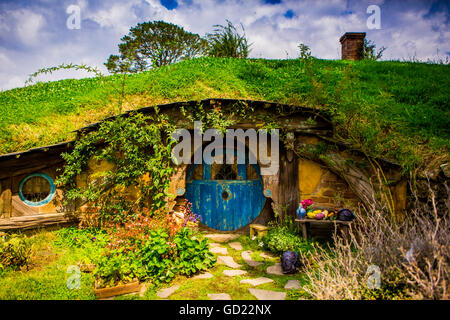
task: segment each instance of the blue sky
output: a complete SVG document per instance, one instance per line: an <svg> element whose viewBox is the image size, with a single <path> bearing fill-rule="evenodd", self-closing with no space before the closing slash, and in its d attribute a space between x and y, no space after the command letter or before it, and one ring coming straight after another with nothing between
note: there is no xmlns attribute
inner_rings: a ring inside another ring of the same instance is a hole
<svg viewBox="0 0 450 320"><path fill-rule="evenodd" d="M444 59L450 55L449 1L411 0L369 0L323 0L319 1L279 0L122 0L0 0L0 86L2 90L23 86L28 76L39 68L58 65L64 62L83 63L97 67L106 72L103 64L109 55L117 52L117 45L130 28L139 22L155 20L163 20L181 25L188 30L202 35L212 31L213 24L224 24L227 18L235 24L242 23L252 46L251 57L262 58L294 58L298 56L297 44L302 43L309 45L315 57L327 59L340 59L339 37L346 32L367 32L367 38L375 41L378 47L387 46L383 59ZM81 29L73 30L67 28L66 21L70 15L65 12L69 5L80 6ZM381 10L381 28L369 30L366 22L370 15L366 12L369 5L378 5ZM71 77L83 77L87 74L68 71L38 79L43 81Z"/></svg>

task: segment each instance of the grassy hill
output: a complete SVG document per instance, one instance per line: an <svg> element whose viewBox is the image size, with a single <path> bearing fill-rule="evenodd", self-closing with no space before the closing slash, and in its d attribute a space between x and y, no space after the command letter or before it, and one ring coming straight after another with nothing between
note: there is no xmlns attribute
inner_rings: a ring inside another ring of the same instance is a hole
<svg viewBox="0 0 450 320"><path fill-rule="evenodd" d="M234 98L257 99L314 107L324 110L332 116L337 128L337 135L370 154L394 159L406 168L448 160L450 145L450 78L448 65L400 62L336 61L313 59L310 63L297 60L270 60L256 59L244 60L220 58L198 58L127 77L125 88L126 97L121 111L162 103L207 98ZM117 100L121 89L121 75L105 77L51 82L0 92L0 154L7 153L74 139L73 130L119 112Z"/></svg>

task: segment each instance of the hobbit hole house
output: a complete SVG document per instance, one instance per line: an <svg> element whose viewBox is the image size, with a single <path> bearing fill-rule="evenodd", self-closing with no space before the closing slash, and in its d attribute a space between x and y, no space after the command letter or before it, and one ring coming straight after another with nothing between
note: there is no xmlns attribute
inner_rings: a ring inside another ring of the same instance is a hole
<svg viewBox="0 0 450 320"><path fill-rule="evenodd" d="M312 108L261 101L225 99L206 99L201 101L191 101L158 105L158 110L174 121L177 127L193 131L193 125L180 111L181 107L187 110L199 106L208 112L219 106L224 112L243 105L253 111L250 119L237 119L230 129L260 129L264 124L264 119L270 117L280 130L279 157L279 169L269 175L261 175L261 169L267 166L267 161L257 154L255 164L248 163L249 141L245 140L246 164L219 164L215 163L181 164L176 167L170 183L168 205L169 210L175 213L186 199L192 203L193 211L202 217L203 227L220 232L247 231L250 223L265 224L274 219L274 209L285 208L279 212L293 217L300 201L309 197L318 208L354 208L366 202L375 191L369 187L375 176L366 166L351 165L364 161L364 156L335 141L333 137L333 127L329 117ZM75 141L0 156L0 230L19 229L76 221L86 204L64 201L65 194L63 188L54 183L64 163L61 154L73 150ZM381 165L391 181L390 190L394 196L396 214L402 214L406 207L406 183L402 180L399 167L394 163L379 159ZM75 182L80 188L94 182L102 173L112 168L108 162L91 159ZM97 130L101 123L96 123L78 130L78 136ZM136 190L129 188L123 191L123 197L130 198L136 197ZM148 107L133 111L137 113L153 114L156 108ZM238 150L225 148L220 152L236 157ZM323 150L323 156L316 150ZM205 148L208 143L204 143L201 148ZM120 115L127 117L130 113ZM270 155L270 138L268 149Z"/></svg>

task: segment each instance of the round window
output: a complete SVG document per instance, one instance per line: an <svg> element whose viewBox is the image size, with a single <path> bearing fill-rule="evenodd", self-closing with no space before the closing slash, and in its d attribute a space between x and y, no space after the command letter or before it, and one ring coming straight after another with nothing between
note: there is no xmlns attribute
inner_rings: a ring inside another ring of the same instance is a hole
<svg viewBox="0 0 450 320"><path fill-rule="evenodd" d="M19 196L21 200L25 203L30 206L35 206L35 207L44 205L50 202L53 198L55 194L55 186L52 178L46 174L42 173L35 173L26 177L20 182L19 187Z"/></svg>

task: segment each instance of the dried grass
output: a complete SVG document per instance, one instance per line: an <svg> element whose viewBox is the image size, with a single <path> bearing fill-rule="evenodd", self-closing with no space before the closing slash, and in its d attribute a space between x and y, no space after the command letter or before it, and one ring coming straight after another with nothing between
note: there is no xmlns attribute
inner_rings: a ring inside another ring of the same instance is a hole
<svg viewBox="0 0 450 320"><path fill-rule="evenodd" d="M316 246L315 254L303 257L305 265L304 271L311 284L303 289L313 299L449 299L450 225L448 212L438 212L435 196L430 187L429 200L431 206L420 202L416 199L414 209L409 212L407 216L401 219L394 219L391 215L378 211L367 212L361 209L347 237L340 236L337 231L333 234L334 244L325 248ZM378 270L380 277L380 286L376 288L376 279Z"/></svg>

